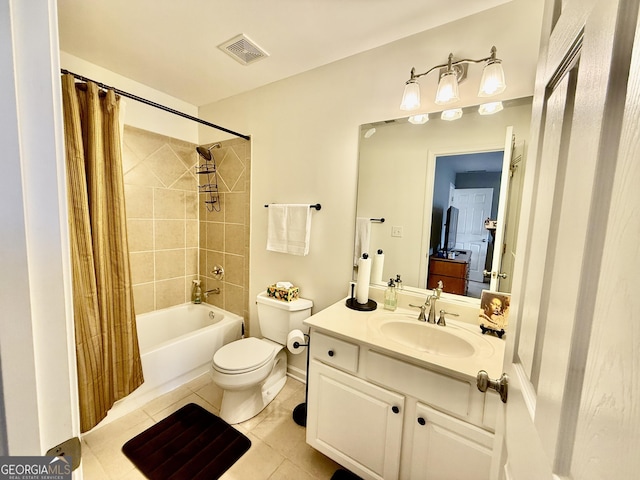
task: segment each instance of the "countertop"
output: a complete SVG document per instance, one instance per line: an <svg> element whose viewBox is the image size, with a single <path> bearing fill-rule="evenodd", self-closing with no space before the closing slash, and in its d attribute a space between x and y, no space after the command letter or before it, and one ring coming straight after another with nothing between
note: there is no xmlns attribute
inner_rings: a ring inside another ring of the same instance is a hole
<svg viewBox="0 0 640 480"><path fill-rule="evenodd" d="M384 309L381 302L378 303L377 309L371 312L356 311L347 307L345 298L306 319L304 323L315 330L366 345L382 353L386 353L416 364L475 381L478 371L485 370L491 378L498 378L503 372L503 363L505 340L491 335L482 335L478 325L463 321L458 321L447 318L447 326L424 324L427 328L449 329L464 338L470 339L479 347L473 355L464 357L445 356L417 350L387 338L375 327L376 319L384 315L395 314L404 319L414 318L417 323L418 310L400 307L393 312Z"/></svg>

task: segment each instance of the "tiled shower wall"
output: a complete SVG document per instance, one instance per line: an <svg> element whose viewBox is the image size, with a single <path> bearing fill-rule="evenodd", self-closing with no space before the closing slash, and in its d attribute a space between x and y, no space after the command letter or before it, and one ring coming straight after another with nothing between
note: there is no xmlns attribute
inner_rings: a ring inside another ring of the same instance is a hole
<svg viewBox="0 0 640 480"><path fill-rule="evenodd" d="M203 290L218 287L222 288L220 295L210 295L205 301L247 318L248 264L248 199L249 145L245 140L234 140L223 142L224 148L213 151L217 162L220 157L219 172L220 182L221 211L210 213L202 204L197 193L198 179L194 169L198 159L194 144L131 127L125 125L123 160L129 246L136 313L143 313L191 301L191 282L199 276L203 281ZM227 273L221 282L207 276L215 264L221 264Z"/></svg>
<svg viewBox="0 0 640 480"><path fill-rule="evenodd" d="M200 274L204 290L220 288L221 294L213 294L208 297L207 302L219 306L228 311L241 315L248 321L249 253L249 239L250 145L248 141L241 139L223 141L220 148L215 148L211 150L217 164L220 211L209 210L204 202L206 194L200 194L199 208L200 228ZM216 265L223 266L225 273L223 280L216 280L213 276L212 271ZM200 183L206 183L206 175L200 175Z"/></svg>

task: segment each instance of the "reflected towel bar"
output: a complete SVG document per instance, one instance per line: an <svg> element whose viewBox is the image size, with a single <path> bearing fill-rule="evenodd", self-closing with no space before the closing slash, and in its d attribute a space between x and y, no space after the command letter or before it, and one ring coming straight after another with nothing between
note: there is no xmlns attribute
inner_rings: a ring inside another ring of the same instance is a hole
<svg viewBox="0 0 640 480"><path fill-rule="evenodd" d="M317 211L321 210L321 204L319 203L315 204L311 204L310 203L309 208L313 208L317 210ZM269 204L265 204L264 207L267 208L271 205Z"/></svg>
<svg viewBox="0 0 640 480"><path fill-rule="evenodd" d="M371 218L370 221L372 222L383 223L385 222L385 218Z"/></svg>

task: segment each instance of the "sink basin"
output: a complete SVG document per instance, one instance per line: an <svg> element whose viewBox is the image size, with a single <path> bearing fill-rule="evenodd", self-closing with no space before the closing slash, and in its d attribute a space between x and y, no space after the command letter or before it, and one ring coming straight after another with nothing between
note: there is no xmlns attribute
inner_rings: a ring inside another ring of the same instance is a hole
<svg viewBox="0 0 640 480"><path fill-rule="evenodd" d="M448 331L444 328L431 328L434 326L427 324L420 324L415 321L411 323L404 321L390 321L380 326L380 333L391 340L417 350L439 355L461 357L467 357L473 355L475 351L474 347L466 340Z"/></svg>
<svg viewBox="0 0 640 480"><path fill-rule="evenodd" d="M489 343L479 334L464 328L449 323L445 326L439 326L416 320L416 314L390 313L383 313L370 316L369 327L388 340L413 350L439 356L462 358L476 355L485 356L492 353L493 349Z"/></svg>

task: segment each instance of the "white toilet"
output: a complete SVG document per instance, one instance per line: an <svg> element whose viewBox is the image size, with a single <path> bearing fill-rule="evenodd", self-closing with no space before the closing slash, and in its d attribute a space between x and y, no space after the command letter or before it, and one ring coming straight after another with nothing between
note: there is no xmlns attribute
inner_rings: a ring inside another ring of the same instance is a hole
<svg viewBox="0 0 640 480"><path fill-rule="evenodd" d="M214 383L224 390L219 416L229 424L240 423L253 417L265 408L280 391L286 382L287 358L285 347L290 330L298 329L308 334L308 327L303 326L303 321L310 316L311 309L313 304L311 300L300 298L291 302L286 302L268 297L266 292L262 292L257 297L258 320L263 338L250 337L234 341L220 348L213 356L210 373Z"/></svg>

